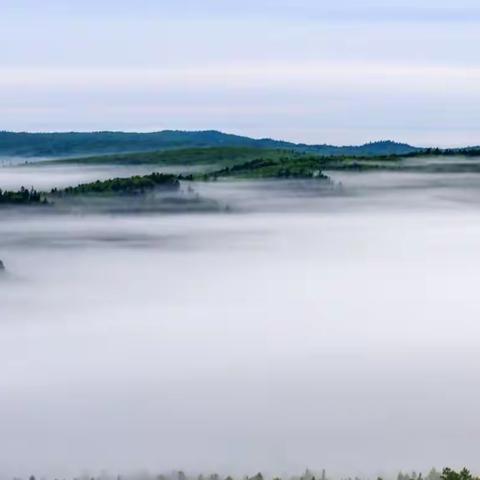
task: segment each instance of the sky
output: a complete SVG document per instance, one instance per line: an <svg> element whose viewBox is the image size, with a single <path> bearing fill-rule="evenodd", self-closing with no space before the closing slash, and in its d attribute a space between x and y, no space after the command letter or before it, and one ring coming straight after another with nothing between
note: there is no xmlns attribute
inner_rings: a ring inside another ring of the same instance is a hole
<svg viewBox="0 0 480 480"><path fill-rule="evenodd" d="M382 139L404 141L418 145L454 146L480 144L480 111L476 106L480 98L480 7L477 2L465 0L390 0L376 1L342 0L135 0L60 0L0 0L0 109L0 129L38 131L101 130L148 131L166 129L214 129L257 137L268 137L313 143L356 144Z"/></svg>

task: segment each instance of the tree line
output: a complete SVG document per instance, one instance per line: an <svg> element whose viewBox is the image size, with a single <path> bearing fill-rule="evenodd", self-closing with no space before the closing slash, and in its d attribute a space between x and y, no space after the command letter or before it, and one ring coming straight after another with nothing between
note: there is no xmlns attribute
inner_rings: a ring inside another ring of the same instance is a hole
<svg viewBox="0 0 480 480"><path fill-rule="evenodd" d="M216 473L205 475L203 474L192 476L187 475L184 471L180 470L165 474L152 475L148 474L125 476L118 475L114 476L103 474L97 477L83 476L74 478L71 480L234 480L233 476L222 476ZM409 473L399 472L395 480L480 480L480 477L474 475L466 468L457 471L450 468L444 468L441 472L433 468L424 477L422 473L413 472ZM327 475L325 470L318 472L313 472L308 469L301 475L289 477L283 480L331 480ZM236 480L282 480L280 477L266 477L260 472L252 476L244 475ZM364 480L357 477L345 477L340 480ZM36 475L31 475L27 480L37 480ZM13 480L25 480L16 476ZM64 478L54 478L54 480L67 480ZM380 476L376 480L384 480Z"/></svg>
<svg viewBox="0 0 480 480"><path fill-rule="evenodd" d="M22 186L19 191L9 191L0 189L0 204L47 204L48 201L44 193L39 192L32 187L30 190Z"/></svg>

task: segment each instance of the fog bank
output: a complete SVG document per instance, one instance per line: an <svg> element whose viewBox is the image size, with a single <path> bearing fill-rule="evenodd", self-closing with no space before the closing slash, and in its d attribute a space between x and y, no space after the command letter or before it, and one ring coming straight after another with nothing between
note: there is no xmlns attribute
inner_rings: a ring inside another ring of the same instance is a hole
<svg viewBox="0 0 480 480"><path fill-rule="evenodd" d="M373 174L332 174L343 186L341 193L320 192L313 183L211 183L198 186L201 194L230 204L236 213L168 215L52 215L0 213L0 256L9 270L0 283L0 475L75 475L83 471L189 470L195 472L255 473L299 473L307 467L354 475L453 465L480 469L474 437L480 428L477 412L480 399L478 345L480 309L477 297L480 234L479 179L475 176L377 173Z"/></svg>

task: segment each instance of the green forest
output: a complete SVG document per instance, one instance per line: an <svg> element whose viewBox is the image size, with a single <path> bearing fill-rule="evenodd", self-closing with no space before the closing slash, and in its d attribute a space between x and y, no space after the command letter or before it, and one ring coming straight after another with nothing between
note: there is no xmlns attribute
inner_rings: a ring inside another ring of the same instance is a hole
<svg viewBox="0 0 480 480"><path fill-rule="evenodd" d="M157 188L168 191L178 191L180 184L178 177L174 175L157 173L152 174L143 176L134 176L126 178L115 178L102 181L99 180L94 182L82 184L75 187L68 187L64 189L54 189L49 193L54 196L92 195L138 195Z"/></svg>
<svg viewBox="0 0 480 480"><path fill-rule="evenodd" d="M399 171L423 173L480 173L480 163L471 161L472 157L479 154L478 149L465 149L461 151L431 149L402 155L358 156L333 155L327 156L292 150L221 146L217 147L193 148L96 156L35 162L35 166L91 165L169 167L185 167L184 174L170 174L155 172L150 174L96 181L60 189L55 188L48 192L40 192L33 188L27 189L23 187L18 191L0 191L0 205L33 205L53 203L58 197L95 196L142 195L155 189L167 191L178 191L182 181L194 182L227 180L290 179L311 179L334 183L330 172L341 171L365 172L372 171ZM194 173L189 173L188 167L197 167ZM436 161L428 160L437 157L442 160ZM29 164L20 168L28 168Z"/></svg>
<svg viewBox="0 0 480 480"><path fill-rule="evenodd" d="M378 155L403 154L423 150L403 143L398 143L391 141L379 141L357 146L335 146L323 144L311 145L267 138L257 139L239 135L229 134L214 130L194 131L164 130L164 131L144 133L107 131L93 132L56 132L36 133L0 131L0 155L11 155L31 157L49 157L94 155L98 154L153 151L184 148L227 147L245 147L259 149L286 149L304 152L317 153L323 155L357 155L361 156Z"/></svg>
<svg viewBox="0 0 480 480"><path fill-rule="evenodd" d="M15 205L32 205L47 204L48 202L45 193L38 192L34 189L28 189L21 187L20 191L2 191L0 188L0 205L4 204Z"/></svg>

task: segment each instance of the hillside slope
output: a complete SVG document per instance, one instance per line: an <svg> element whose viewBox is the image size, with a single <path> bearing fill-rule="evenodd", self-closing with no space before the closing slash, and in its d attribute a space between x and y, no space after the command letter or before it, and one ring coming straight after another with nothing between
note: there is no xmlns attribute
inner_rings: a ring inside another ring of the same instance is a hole
<svg viewBox="0 0 480 480"><path fill-rule="evenodd" d="M42 157L75 156L135 152L142 152L180 148L224 147L242 147L272 149L284 149L328 155L350 155L369 156L413 153L422 150L406 144L384 141L371 143L360 146L347 146L339 147L328 145L307 145L269 139L256 139L214 131L178 131L167 130L159 132L141 133L115 132L76 132L52 133L0 132L0 155L9 156Z"/></svg>

